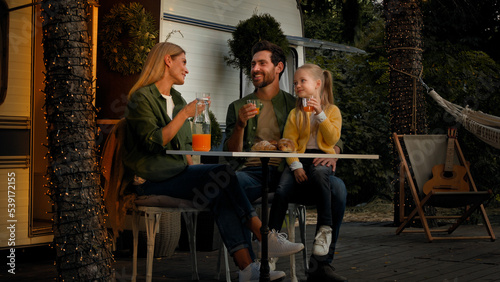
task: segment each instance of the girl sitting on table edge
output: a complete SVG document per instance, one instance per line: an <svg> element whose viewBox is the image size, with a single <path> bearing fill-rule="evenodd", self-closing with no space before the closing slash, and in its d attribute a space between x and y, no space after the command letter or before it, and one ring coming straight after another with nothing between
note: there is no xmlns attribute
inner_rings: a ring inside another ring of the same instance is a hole
<svg viewBox="0 0 500 282"><path fill-rule="evenodd" d="M166 195L177 198L192 200L195 207L203 208L209 207L212 212L224 243L239 269L239 281L258 281L260 274L260 266L258 262L254 262L255 256L252 250L251 237L247 229L251 231L260 242L261 238L260 228L262 224L245 194L230 166L224 164L202 165L193 165L191 156L165 154L165 150L191 150L191 129L187 119L196 115L197 100L187 103L178 91L172 88L173 85L183 85L188 71L185 51L178 45L166 42L155 44L148 56L138 80L129 92L129 101L127 106L124 163L127 168L135 174L132 187L138 195ZM277 245L275 241L269 241L269 255L280 255L283 249L296 244L289 242ZM270 271L271 281L284 278L285 273L281 271Z"/></svg>

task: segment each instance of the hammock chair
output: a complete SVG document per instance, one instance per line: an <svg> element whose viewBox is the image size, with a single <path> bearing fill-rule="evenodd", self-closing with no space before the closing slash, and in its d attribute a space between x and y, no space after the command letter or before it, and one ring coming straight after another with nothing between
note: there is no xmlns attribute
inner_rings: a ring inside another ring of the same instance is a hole
<svg viewBox="0 0 500 282"><path fill-rule="evenodd" d="M486 143L496 148L500 149L500 117L498 117L484 113L480 111L475 111L466 106L465 108L450 102L441 97L434 89L430 88L423 82L422 78L419 79L422 84L427 90L427 93L442 107L467 129L470 132Z"/></svg>

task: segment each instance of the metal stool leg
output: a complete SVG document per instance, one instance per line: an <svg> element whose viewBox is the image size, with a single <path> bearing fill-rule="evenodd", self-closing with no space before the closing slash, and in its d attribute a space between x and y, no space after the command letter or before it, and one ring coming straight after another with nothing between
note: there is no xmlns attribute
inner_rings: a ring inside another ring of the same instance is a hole
<svg viewBox="0 0 500 282"><path fill-rule="evenodd" d="M184 220L185 218L186 227L188 234L188 239L190 248L192 264L192 269L193 271L192 276L192 280L199 280L199 278L197 266L196 243L196 234L197 222L198 212L184 212L183 214Z"/></svg>
<svg viewBox="0 0 500 282"><path fill-rule="evenodd" d="M299 205L296 210L298 215L300 232L301 238L302 243L306 246L306 207L303 205ZM304 247L303 252L303 257L304 269L307 273L308 269L309 271L307 257L307 249L308 248Z"/></svg>
<svg viewBox="0 0 500 282"><path fill-rule="evenodd" d="M222 241L223 240L221 240L219 248L219 252L218 256L217 267L216 280L220 281L221 271L221 267L222 255L224 258L225 272L226 282L231 282L230 271L228 257L228 252L226 247Z"/></svg>
<svg viewBox="0 0 500 282"><path fill-rule="evenodd" d="M289 204L288 209L288 220L287 225L289 241L291 242L295 242L295 223L296 215L295 211L296 209L296 205L294 204ZM293 255L290 255L290 280L293 282L297 282L298 280L296 274L295 258L295 254L291 254Z"/></svg>
<svg viewBox="0 0 500 282"><path fill-rule="evenodd" d="M133 237L133 265L132 276L131 278L132 282L135 282L137 278L137 266L138 246L138 236L139 230L140 216L140 212L134 210L133 215L132 227Z"/></svg>

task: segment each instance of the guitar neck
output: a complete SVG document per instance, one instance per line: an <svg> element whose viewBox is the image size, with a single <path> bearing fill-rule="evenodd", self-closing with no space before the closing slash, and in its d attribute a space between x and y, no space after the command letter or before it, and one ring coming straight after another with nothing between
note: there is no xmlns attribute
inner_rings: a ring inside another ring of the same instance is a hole
<svg viewBox="0 0 500 282"><path fill-rule="evenodd" d="M453 138L448 138L448 143L446 157L444 169L444 171L448 172L452 172L453 171L454 157L454 145L455 139Z"/></svg>

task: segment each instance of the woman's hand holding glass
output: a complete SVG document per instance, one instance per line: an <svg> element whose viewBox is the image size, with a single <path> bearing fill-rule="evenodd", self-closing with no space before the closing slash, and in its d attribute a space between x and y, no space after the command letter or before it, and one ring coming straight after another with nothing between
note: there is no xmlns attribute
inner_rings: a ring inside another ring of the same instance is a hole
<svg viewBox="0 0 500 282"><path fill-rule="evenodd" d="M185 106L183 108L181 111L183 111L186 116L186 120L188 118L194 117L196 113L197 103L198 102L197 100L193 100Z"/></svg>

